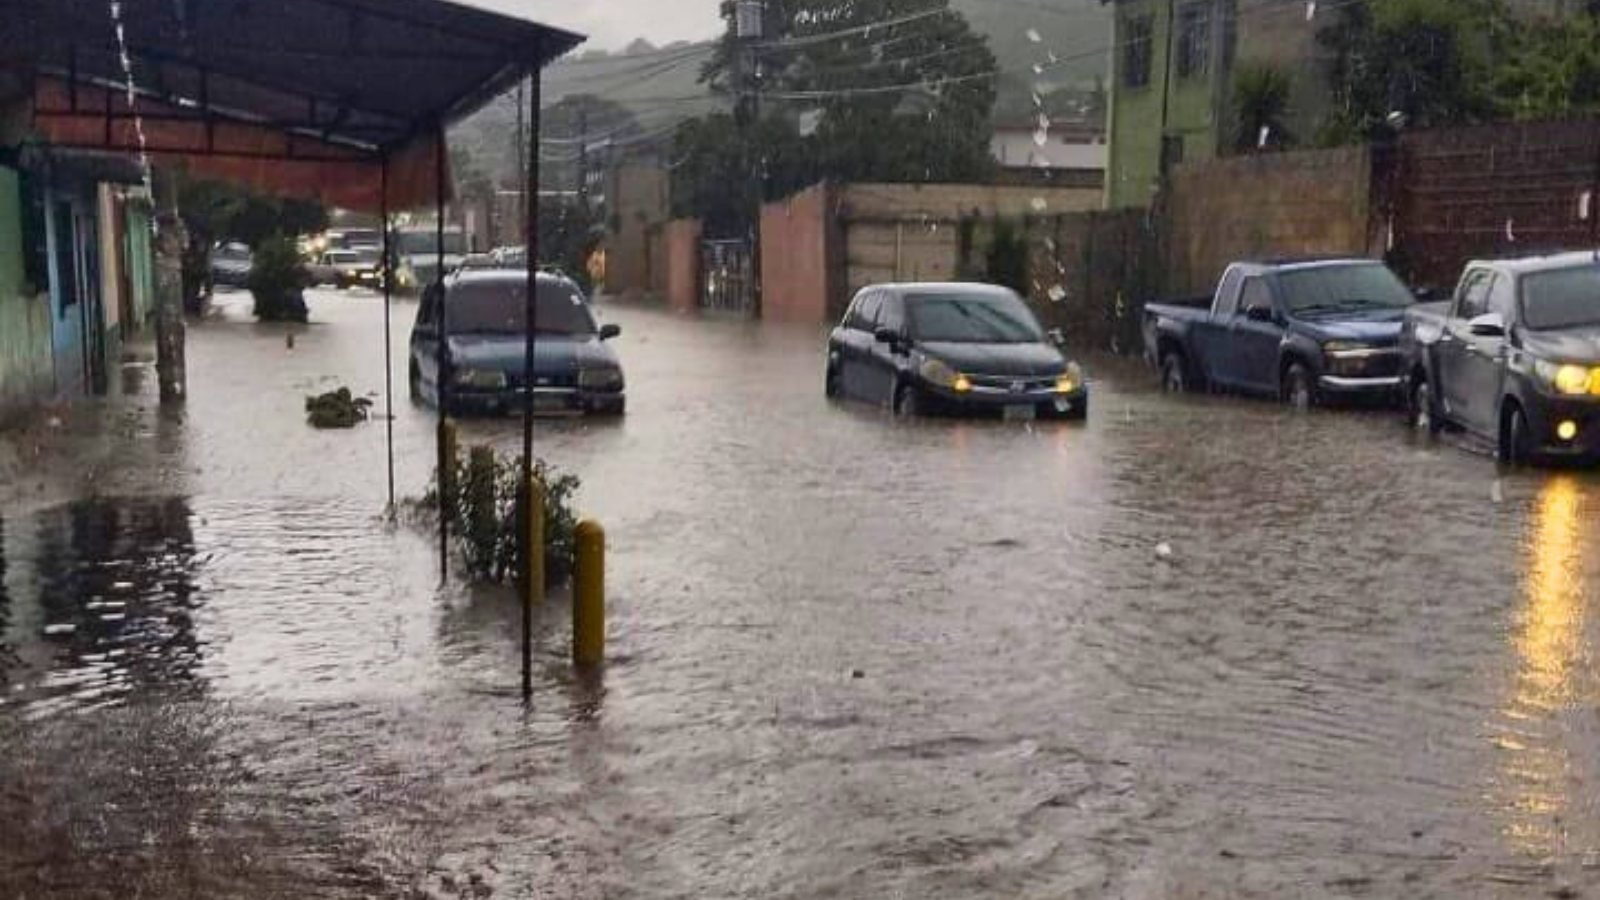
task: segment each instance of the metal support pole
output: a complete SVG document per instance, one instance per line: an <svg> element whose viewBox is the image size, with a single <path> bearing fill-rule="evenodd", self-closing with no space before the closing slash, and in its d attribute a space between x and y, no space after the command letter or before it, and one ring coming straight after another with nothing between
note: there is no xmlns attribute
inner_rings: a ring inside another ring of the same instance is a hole
<svg viewBox="0 0 1600 900"><path fill-rule="evenodd" d="M448 343L448 311L444 289L444 226L447 166L444 126L440 124L435 127L436 150L435 159L436 199L436 271L434 284L426 286L424 290L437 290L439 332L436 353L436 396L438 404L438 417L436 439L438 458L439 504L439 557L441 580L448 578L448 558L450 509L445 490L446 479L453 477L453 472L446 472L455 462L446 453L447 436L448 388L450 382Z"/></svg>
<svg viewBox="0 0 1600 900"><path fill-rule="evenodd" d="M395 509L394 405L393 401L392 340L392 283L391 246L389 220L388 158L384 155L381 162L380 188L381 192L380 205L382 240L382 257L378 276L382 279L384 324L384 358L385 370L384 381L386 412L385 422L386 434L388 508L392 516Z"/></svg>
<svg viewBox="0 0 1600 900"><path fill-rule="evenodd" d="M542 488L533 481L533 421L535 410L538 256L538 187L540 175L540 152L542 80L537 66L531 75L527 109L530 133L528 138L523 202L526 275L523 414L522 431L522 482L530 492L528 540L523 556L524 602L521 621L522 687L524 702L532 699L532 607L543 591Z"/></svg>

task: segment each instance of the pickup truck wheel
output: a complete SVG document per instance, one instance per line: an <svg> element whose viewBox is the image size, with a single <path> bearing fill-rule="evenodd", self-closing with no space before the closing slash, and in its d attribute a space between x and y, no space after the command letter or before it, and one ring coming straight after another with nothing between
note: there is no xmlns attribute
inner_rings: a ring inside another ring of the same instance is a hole
<svg viewBox="0 0 1600 900"><path fill-rule="evenodd" d="M1530 462L1532 455L1532 444L1526 415L1520 406L1512 403L1502 417L1503 423L1500 436L1499 458L1502 463L1512 466L1521 466Z"/></svg>
<svg viewBox="0 0 1600 900"><path fill-rule="evenodd" d="M1169 393L1185 393L1187 389L1187 382L1185 370L1185 359L1181 354L1174 352L1169 352L1162 357L1161 369L1162 385L1164 390Z"/></svg>
<svg viewBox="0 0 1600 900"><path fill-rule="evenodd" d="M1407 408L1409 412L1411 423L1416 430L1431 436L1437 436L1442 429L1442 421L1437 415L1430 385L1426 375L1419 375L1411 382Z"/></svg>
<svg viewBox="0 0 1600 900"><path fill-rule="evenodd" d="M1293 362L1286 368L1282 381L1282 398L1294 409L1303 411L1308 410L1316 404L1316 393L1311 374L1303 363Z"/></svg>
<svg viewBox="0 0 1600 900"><path fill-rule="evenodd" d="M419 403L423 400L422 395L420 374L414 361L409 367L408 379L409 393L410 398L413 403Z"/></svg>

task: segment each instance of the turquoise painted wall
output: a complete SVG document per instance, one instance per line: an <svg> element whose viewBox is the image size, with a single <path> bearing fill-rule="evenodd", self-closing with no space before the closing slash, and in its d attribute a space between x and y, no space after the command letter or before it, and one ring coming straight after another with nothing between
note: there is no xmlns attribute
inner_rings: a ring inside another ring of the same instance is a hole
<svg viewBox="0 0 1600 900"><path fill-rule="evenodd" d="M30 295L26 289L19 173L9 168L0 167L0 419L53 395L54 390L52 365L50 309L48 298Z"/></svg>
<svg viewBox="0 0 1600 900"><path fill-rule="evenodd" d="M132 295L133 327L140 328L150 322L154 304L154 274L153 243L151 231L151 218L145 210L131 203L126 206L126 227L128 275Z"/></svg>

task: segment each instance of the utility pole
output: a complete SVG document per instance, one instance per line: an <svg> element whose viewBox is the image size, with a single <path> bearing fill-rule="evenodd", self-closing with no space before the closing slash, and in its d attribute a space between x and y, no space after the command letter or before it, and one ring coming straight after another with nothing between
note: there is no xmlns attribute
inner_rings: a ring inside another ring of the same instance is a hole
<svg viewBox="0 0 1600 900"><path fill-rule="evenodd" d="M759 45L765 36L765 0L738 0L735 10L735 35L743 51L743 77L748 95L748 146L750 157L750 180L753 196L748 235L750 250L750 291L753 315L760 316L762 308L762 278L761 214L765 196L766 166L761 138L761 81Z"/></svg>
<svg viewBox="0 0 1600 900"><path fill-rule="evenodd" d="M578 161L578 201L581 210L587 214L589 207L589 158L588 154L589 144L589 106L585 98L578 98L578 127L579 152Z"/></svg>

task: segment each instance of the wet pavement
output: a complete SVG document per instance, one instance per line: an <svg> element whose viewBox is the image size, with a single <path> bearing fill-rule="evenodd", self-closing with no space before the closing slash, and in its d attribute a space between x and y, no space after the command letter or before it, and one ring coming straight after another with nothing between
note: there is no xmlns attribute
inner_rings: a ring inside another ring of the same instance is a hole
<svg viewBox="0 0 1600 900"><path fill-rule="evenodd" d="M382 391L381 305L370 294L316 293L309 328L252 325L241 294L190 333L191 403L181 416L155 412L147 367L128 370L129 394L0 441L0 498L0 897L1504 897L1600 895L1600 616L1600 477L1587 473L1503 473L1474 449L1416 439L1388 415L1357 411L1301 415L1245 399L1164 397L1132 362L1091 359L1095 403L1088 424L909 423L821 398L820 333L611 306L632 395L624 422L541 421L536 452L584 478L579 505L610 532L611 662L600 678L574 678L565 661L568 626L561 596L539 613L535 705L517 699L516 605L506 593L439 584L430 536L385 522L384 423L325 433L304 425L303 396L340 385ZM422 493L432 461L432 416L404 401L404 335L415 306L396 305L397 477L402 496ZM463 440L518 446L516 423L469 422Z"/></svg>

